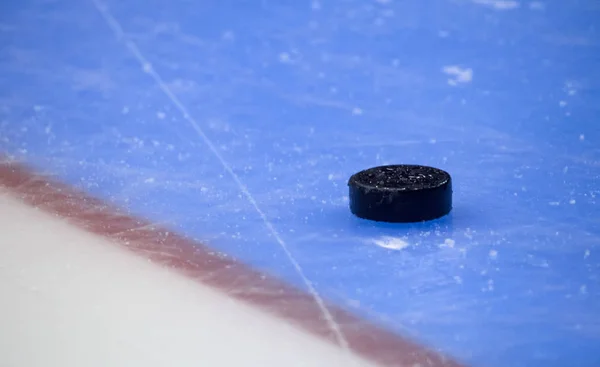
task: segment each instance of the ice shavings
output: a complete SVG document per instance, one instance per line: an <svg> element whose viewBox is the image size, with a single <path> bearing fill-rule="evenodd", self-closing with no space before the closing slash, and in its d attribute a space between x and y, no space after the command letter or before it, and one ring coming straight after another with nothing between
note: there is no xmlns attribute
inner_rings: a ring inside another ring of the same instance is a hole
<svg viewBox="0 0 600 367"><path fill-rule="evenodd" d="M444 73L452 77L447 80L448 84L452 86L456 86L459 84L464 84L472 82L473 78L473 71L470 67L465 69L455 65L443 66L442 70Z"/></svg>
<svg viewBox="0 0 600 367"><path fill-rule="evenodd" d="M405 240L401 238L388 236L383 236L377 239L373 239L372 242L378 246L386 249L397 250L401 250L409 246L409 243Z"/></svg>

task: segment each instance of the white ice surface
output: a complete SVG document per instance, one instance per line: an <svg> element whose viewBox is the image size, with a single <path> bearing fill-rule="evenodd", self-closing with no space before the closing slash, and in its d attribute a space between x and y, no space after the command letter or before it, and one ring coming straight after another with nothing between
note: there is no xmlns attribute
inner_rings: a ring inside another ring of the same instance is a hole
<svg viewBox="0 0 600 367"><path fill-rule="evenodd" d="M162 268L107 242L107 240L85 232L60 219L24 204L0 189L0 367L15 367L170 366L348 366L369 364L259 310L230 299L226 295Z"/></svg>

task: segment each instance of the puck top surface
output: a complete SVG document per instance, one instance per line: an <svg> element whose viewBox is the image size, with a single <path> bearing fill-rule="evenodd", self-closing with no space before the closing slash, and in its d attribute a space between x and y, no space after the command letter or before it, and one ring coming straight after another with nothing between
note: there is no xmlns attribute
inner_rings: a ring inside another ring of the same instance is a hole
<svg viewBox="0 0 600 367"><path fill-rule="evenodd" d="M358 185L367 188L406 191L425 190L439 187L447 183L450 179L450 175L444 171L436 168L424 166L412 165L394 165L390 166L384 166L368 169L360 172L352 176L350 184Z"/></svg>
<svg viewBox="0 0 600 367"><path fill-rule="evenodd" d="M350 194L350 206L352 213L361 218L386 222L413 222L431 220L444 216L450 212L452 205L452 196L451 177L447 172L433 167L414 165L392 165L371 168L354 174L349 180Z"/></svg>

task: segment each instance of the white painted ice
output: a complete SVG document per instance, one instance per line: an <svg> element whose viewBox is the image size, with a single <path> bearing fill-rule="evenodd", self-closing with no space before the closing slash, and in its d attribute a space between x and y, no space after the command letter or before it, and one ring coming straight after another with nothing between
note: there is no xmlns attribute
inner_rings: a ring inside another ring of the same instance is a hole
<svg viewBox="0 0 600 367"><path fill-rule="evenodd" d="M230 299L225 295L146 261L100 238L76 228L61 219L27 206L0 189L0 366L7 367L100 367L203 366L369 366L366 362L258 310Z"/></svg>

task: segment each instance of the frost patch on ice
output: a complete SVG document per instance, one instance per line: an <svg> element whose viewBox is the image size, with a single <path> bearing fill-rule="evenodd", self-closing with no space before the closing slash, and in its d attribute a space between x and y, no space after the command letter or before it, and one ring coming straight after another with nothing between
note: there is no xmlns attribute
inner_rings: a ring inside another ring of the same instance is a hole
<svg viewBox="0 0 600 367"><path fill-rule="evenodd" d="M225 31L222 35L222 39L224 40L231 41L235 39L235 35L233 31L229 30L227 31Z"/></svg>
<svg viewBox="0 0 600 367"><path fill-rule="evenodd" d="M448 238L447 237L444 241L444 243L439 247L443 247L454 248L455 246L455 240Z"/></svg>
<svg viewBox="0 0 600 367"><path fill-rule="evenodd" d="M356 107L352 109L352 114L355 115L361 115L363 114L363 110L360 108Z"/></svg>
<svg viewBox="0 0 600 367"><path fill-rule="evenodd" d="M541 11L545 9L545 5L543 2L537 1L533 1L529 3L529 7L532 11L533 10Z"/></svg>
<svg viewBox="0 0 600 367"><path fill-rule="evenodd" d="M580 134L579 139L580 141L584 141L585 139L585 135L584 134Z"/></svg>
<svg viewBox="0 0 600 367"><path fill-rule="evenodd" d="M166 115L164 112L159 112L161 111L157 112L156 117L157 115L157 118L162 120L163 119L167 116Z"/></svg>
<svg viewBox="0 0 600 367"><path fill-rule="evenodd" d="M570 96L573 96L578 93L577 92L580 87L579 83L577 81L569 80L565 82L565 86L564 89L566 93Z"/></svg>
<svg viewBox="0 0 600 367"><path fill-rule="evenodd" d="M378 239L373 239L372 242L378 246L386 249L397 250L401 250L409 246L409 243L404 240L405 239L394 237L388 236L384 236Z"/></svg>
<svg viewBox="0 0 600 367"><path fill-rule="evenodd" d="M473 70L470 68L464 69L458 66L454 65L448 65L450 66L445 66L442 70L444 73L453 77L448 79L448 85L455 86L459 84L464 84L472 82L473 78Z"/></svg>
<svg viewBox="0 0 600 367"><path fill-rule="evenodd" d="M286 64L293 64L297 62L298 56L296 52L292 51L291 53L289 52L280 52L278 56L279 62Z"/></svg>
<svg viewBox="0 0 600 367"><path fill-rule="evenodd" d="M473 3L480 5L486 6L492 8L496 10L510 10L519 8L520 5L519 2L512 0L472 0Z"/></svg>
<svg viewBox="0 0 600 367"><path fill-rule="evenodd" d="M285 62L290 62L290 55L288 53L284 52L283 52L279 54L279 60L282 62L287 63Z"/></svg>
<svg viewBox="0 0 600 367"><path fill-rule="evenodd" d="M588 249L586 249L584 253L584 257L582 258L587 259L590 255L590 250Z"/></svg>

